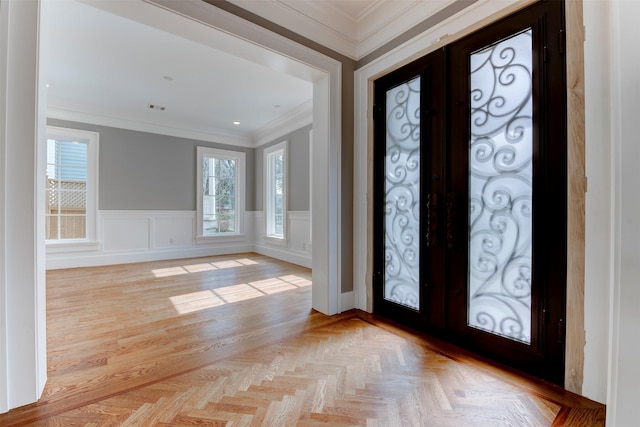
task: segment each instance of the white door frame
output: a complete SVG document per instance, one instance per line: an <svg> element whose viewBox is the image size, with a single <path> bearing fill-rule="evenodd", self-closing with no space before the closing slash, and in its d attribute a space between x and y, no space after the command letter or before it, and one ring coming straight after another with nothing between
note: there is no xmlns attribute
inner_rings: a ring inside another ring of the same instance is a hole
<svg viewBox="0 0 640 427"><path fill-rule="evenodd" d="M38 143L46 136L45 117L46 97L44 74L40 69L39 54L42 42L39 19L43 5L40 0L21 1L15 0L0 2L0 225L0 413L33 402L41 395L47 379L44 210L44 169L35 167L42 159L44 144Z"/></svg>

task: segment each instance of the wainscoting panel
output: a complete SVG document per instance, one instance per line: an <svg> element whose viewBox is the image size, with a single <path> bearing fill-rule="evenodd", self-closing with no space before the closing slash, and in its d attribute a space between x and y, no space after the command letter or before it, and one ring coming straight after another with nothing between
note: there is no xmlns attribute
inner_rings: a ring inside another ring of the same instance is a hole
<svg viewBox="0 0 640 427"><path fill-rule="evenodd" d="M190 212L189 215L184 217L177 217L155 218L152 222L153 247L158 248L170 248L189 247L193 245L195 225L195 218Z"/></svg>
<svg viewBox="0 0 640 427"><path fill-rule="evenodd" d="M128 217L110 216L104 217L100 228L101 228L103 239L103 251L109 251L145 250L150 248L150 218L140 217Z"/></svg>
<svg viewBox="0 0 640 427"><path fill-rule="evenodd" d="M312 263L312 257L310 239L310 215L308 211L299 211L289 212L287 222L289 238L285 245L272 244L264 238L264 213L260 211L245 212L243 235L211 243L197 243L195 239L196 227L196 211L119 211L100 211L98 217L98 244L93 246L64 244L49 249L47 255L47 269L56 269L105 265L237 253L254 251L261 254L310 268Z"/></svg>
<svg viewBox="0 0 640 427"><path fill-rule="evenodd" d="M195 237L196 211L139 211L100 211L98 217L98 246L87 250L69 245L53 248L47 254L47 269L69 268L106 265L169 259L173 259L246 252L254 251L252 239L253 225L248 223L249 213L245 217L246 230L244 235L218 242L196 244Z"/></svg>
<svg viewBox="0 0 640 427"><path fill-rule="evenodd" d="M311 254L309 249L310 225L310 215L308 211L300 212L302 211L291 211L288 213L289 237L289 242L288 247L292 250Z"/></svg>
<svg viewBox="0 0 640 427"><path fill-rule="evenodd" d="M265 245L265 226L264 211L251 211L250 214L250 221L253 226L253 230L252 241L257 245Z"/></svg>
<svg viewBox="0 0 640 427"><path fill-rule="evenodd" d="M287 220L288 238L285 245L271 243L269 238L265 238L265 219L263 211L254 211L251 216L254 226L255 235L254 233L255 251L258 253L306 267L311 268L312 262L312 254L310 241L310 215L309 211L289 211L287 215Z"/></svg>

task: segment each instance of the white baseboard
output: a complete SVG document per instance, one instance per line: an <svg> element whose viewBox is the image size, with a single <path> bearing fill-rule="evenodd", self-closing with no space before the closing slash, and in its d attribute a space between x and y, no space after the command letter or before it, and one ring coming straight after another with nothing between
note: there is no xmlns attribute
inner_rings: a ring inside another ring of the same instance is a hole
<svg viewBox="0 0 640 427"><path fill-rule="evenodd" d="M224 246L212 247L190 247L161 250L129 251L107 252L100 252L80 254L69 254L60 258L52 258L50 255L47 259L47 269L50 270L69 268L99 266L173 259L179 259L249 252L253 252L253 245L245 243L237 244L225 244Z"/></svg>
<svg viewBox="0 0 640 427"><path fill-rule="evenodd" d="M351 292L345 292L341 293L340 310L340 312L344 312L352 309L355 308L355 296L354 291L349 291Z"/></svg>
<svg viewBox="0 0 640 427"><path fill-rule="evenodd" d="M296 251L287 248L270 246L262 244L255 244L253 247L256 253L278 259L308 268L312 268L312 258L308 253Z"/></svg>

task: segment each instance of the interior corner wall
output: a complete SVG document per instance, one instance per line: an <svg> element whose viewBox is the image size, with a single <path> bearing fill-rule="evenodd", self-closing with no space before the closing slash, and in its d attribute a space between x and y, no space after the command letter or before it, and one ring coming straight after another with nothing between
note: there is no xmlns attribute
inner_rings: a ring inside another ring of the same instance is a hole
<svg viewBox="0 0 640 427"><path fill-rule="evenodd" d="M262 177L264 148L284 140L289 141L290 192L288 209L292 211L309 211L309 132L313 125L308 125L255 149L231 146L183 138L50 118L48 125L98 132L100 136L99 159L99 210L128 210L195 211L196 146L204 146L241 151L246 154L246 211L263 211Z"/></svg>
<svg viewBox="0 0 640 427"><path fill-rule="evenodd" d="M356 61L302 36L224 0L203 0L212 5L279 35L287 38L299 44L340 62L342 67L341 78L342 95L341 100L341 135L340 172L341 176L340 203L340 266L341 288L342 293L347 293L353 291L353 240L352 235L354 210L353 205L353 187L354 117L354 71L356 67Z"/></svg>
<svg viewBox="0 0 640 427"><path fill-rule="evenodd" d="M278 143L284 139L289 140L289 188L287 226L291 231L286 245L272 245L264 239L264 216L262 210L262 159L265 146L254 148L233 147L201 141L98 125L49 118L49 125L99 132L99 207L97 220L97 244L91 247L71 248L49 246L45 264L48 269L68 268L204 256L253 251L302 266L311 267L312 261L309 202L310 173L309 133L310 124L273 141ZM233 239L216 242L198 242L194 240L196 229L196 147L201 145L246 152L246 206L242 234Z"/></svg>
<svg viewBox="0 0 640 427"><path fill-rule="evenodd" d="M264 150L269 147L283 141L288 141L288 145L287 149L288 155L287 164L289 185L288 183L287 211L309 211L310 166L309 155L309 132L312 128L312 125L308 125L260 146L255 149L255 179L254 183L255 195L253 207L255 211L264 211L263 193L264 179Z"/></svg>

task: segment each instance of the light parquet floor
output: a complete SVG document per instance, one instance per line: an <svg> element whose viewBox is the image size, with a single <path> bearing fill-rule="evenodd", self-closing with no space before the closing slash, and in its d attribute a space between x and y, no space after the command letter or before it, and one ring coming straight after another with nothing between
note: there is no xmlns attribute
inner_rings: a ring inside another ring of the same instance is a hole
<svg viewBox="0 0 640 427"><path fill-rule="evenodd" d="M425 349L391 333L353 317L338 323L318 328L286 341L242 354L164 381L53 417L48 421L48 425L114 425L121 423L128 425L268 425L273 426L326 425L441 426L550 426L560 409L559 405L524 392L489 375L473 369L462 369L459 363L445 356Z"/></svg>
<svg viewBox="0 0 640 427"><path fill-rule="evenodd" d="M299 426L500 426L603 425L603 406L535 380L520 377L474 358L450 346L408 333L374 317L354 311L331 318L310 310L310 270L254 254L50 272L48 276L49 381L41 402L0 415L0 425L77 426L233 426L238 425Z"/></svg>

